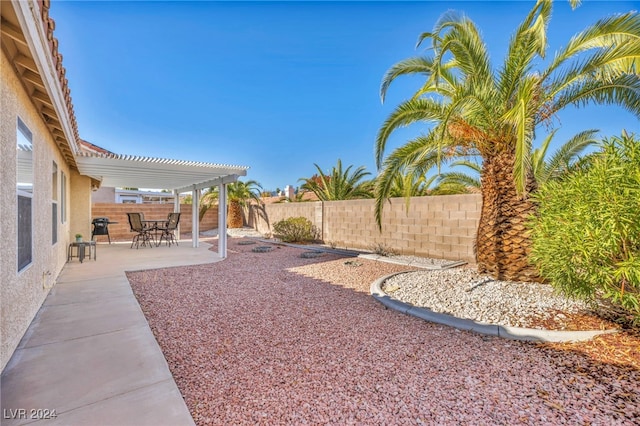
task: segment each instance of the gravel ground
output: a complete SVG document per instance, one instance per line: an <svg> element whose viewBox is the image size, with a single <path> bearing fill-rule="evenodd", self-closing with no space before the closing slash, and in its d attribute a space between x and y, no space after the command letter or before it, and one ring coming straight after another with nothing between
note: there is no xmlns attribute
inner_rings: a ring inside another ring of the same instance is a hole
<svg viewBox="0 0 640 426"><path fill-rule="evenodd" d="M329 255L310 259L299 258L301 250L284 246L267 253L253 253L250 246L237 245L238 239L229 239L229 259L213 264L129 273L130 282L197 425L312 424L435 424L439 425L550 424L637 425L640 421L640 370L598 362L582 354L524 342L516 342L459 331L385 309L368 294L369 284L379 276L406 269L399 265Z"/></svg>
<svg viewBox="0 0 640 426"><path fill-rule="evenodd" d="M520 327L544 328L539 325L552 319L558 322L566 318L566 314L580 313L587 314L591 311L584 302L568 299L555 293L550 285L493 280L489 276L478 274L475 270L468 268L455 268L453 269L413 272L392 277L384 283L383 290L393 298L416 306L425 307L437 312L445 313L461 318L467 318L486 323Z"/></svg>

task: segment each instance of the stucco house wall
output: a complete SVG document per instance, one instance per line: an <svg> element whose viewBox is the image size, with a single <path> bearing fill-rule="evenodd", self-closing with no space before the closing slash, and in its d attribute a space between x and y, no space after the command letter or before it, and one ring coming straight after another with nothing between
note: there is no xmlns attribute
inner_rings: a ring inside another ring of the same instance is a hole
<svg viewBox="0 0 640 426"><path fill-rule="evenodd" d="M115 187L101 187L92 193L92 203L114 203L116 198L115 191Z"/></svg>
<svg viewBox="0 0 640 426"><path fill-rule="evenodd" d="M90 183L88 177L71 184L77 172L71 171L47 127L15 73L12 65L3 50L1 54L0 72L1 80L1 132L0 163L2 179L0 183L0 201L2 216L0 231L2 246L0 253L0 310L1 314L0 329L1 342L0 349L0 366L4 368L66 262L66 254L72 223L77 227L89 227L86 223L75 224L72 212L86 192L90 193ZM17 122L19 116L32 133L34 178L34 189L32 202L33 216L33 242L32 263L21 271L17 271L17 202L16 187L17 165ZM52 244L53 161L57 166L57 197L58 203L57 242ZM67 176L66 221L61 214L61 176L63 172ZM91 207L86 207L87 216Z"/></svg>
<svg viewBox="0 0 640 426"><path fill-rule="evenodd" d="M71 174L70 185L70 198L72 202L72 207L70 213L71 220L70 237L74 236L78 233L82 234L86 239L90 239L92 226L91 225L91 181L89 177L81 175L75 171Z"/></svg>

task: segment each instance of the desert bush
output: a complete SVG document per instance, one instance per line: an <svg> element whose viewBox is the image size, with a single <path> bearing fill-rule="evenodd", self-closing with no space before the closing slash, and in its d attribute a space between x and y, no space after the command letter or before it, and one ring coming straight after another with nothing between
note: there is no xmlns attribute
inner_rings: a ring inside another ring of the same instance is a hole
<svg viewBox="0 0 640 426"><path fill-rule="evenodd" d="M617 308L622 308L631 314L636 323L640 323L640 141L623 132L622 136L604 140L602 150L591 155L578 165L575 171L559 181L551 181L542 186L534 197L539 207L536 217L531 220L532 248L530 259L539 268L540 274L564 294L592 301L602 298Z"/></svg>
<svg viewBox="0 0 640 426"><path fill-rule="evenodd" d="M390 246L384 243L376 243L370 246L371 251L380 256L387 257L393 256L398 254L396 250L395 250Z"/></svg>
<svg viewBox="0 0 640 426"><path fill-rule="evenodd" d="M301 217L292 217L276 222L273 226L273 235L285 242L309 242L317 240L319 237L319 233L317 229L307 218Z"/></svg>

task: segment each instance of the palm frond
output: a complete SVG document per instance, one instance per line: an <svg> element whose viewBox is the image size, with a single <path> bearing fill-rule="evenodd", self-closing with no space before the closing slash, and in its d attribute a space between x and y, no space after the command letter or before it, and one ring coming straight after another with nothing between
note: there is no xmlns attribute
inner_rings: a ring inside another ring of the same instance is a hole
<svg viewBox="0 0 640 426"><path fill-rule="evenodd" d="M442 119L445 114L445 105L433 100L427 99L412 99L402 103L392 112L378 132L376 139L375 148L376 166L380 168L382 161L387 140L393 131L401 127L404 127L417 122L427 121L428 122L436 122Z"/></svg>
<svg viewBox="0 0 640 426"><path fill-rule="evenodd" d="M595 136L599 130L592 129L583 131L575 135L571 138L558 149L548 161L543 162L543 166L534 168L534 173L536 180L540 183L544 183L552 179L557 178L568 171L573 164L577 161L586 148L599 144L599 140Z"/></svg>
<svg viewBox="0 0 640 426"><path fill-rule="evenodd" d="M383 212L384 202L390 198L393 190L395 181L398 176L411 176L410 179L416 179L427 174L427 171L435 167L438 162L439 152L439 144L432 131L431 133L411 140L404 145L396 149L386 158L376 179L375 194L375 217L379 228L381 228L382 210Z"/></svg>
<svg viewBox="0 0 640 426"><path fill-rule="evenodd" d="M462 172L447 172L441 174L438 179L438 183L444 185L456 185L465 187L480 188L481 184L479 177L474 177Z"/></svg>
<svg viewBox="0 0 640 426"><path fill-rule="evenodd" d="M616 104L621 106L640 119L640 76L636 75L624 75L607 82L603 82L595 80L584 80L567 88L558 95L550 106L551 111L557 111L569 105L581 106L591 103L602 105Z"/></svg>
<svg viewBox="0 0 640 426"><path fill-rule="evenodd" d="M479 31L472 21L464 17L458 21L453 21L448 23L449 31L440 38L442 38L437 55L433 61L437 63L444 63L443 59L447 52L451 53L455 59L457 64L457 68L462 72L468 85L479 87L489 87L493 86L493 79L488 50L480 35Z"/></svg>
<svg viewBox="0 0 640 426"><path fill-rule="evenodd" d="M228 199L230 201L238 202L240 205L245 206L249 200L253 200L261 204L260 194L264 191L259 183L254 180L242 181L238 180L238 181L231 183L227 185Z"/></svg>
<svg viewBox="0 0 640 426"><path fill-rule="evenodd" d="M554 129L546 136L542 143L540 147L534 150L531 157L532 159L532 166L534 175L539 183L538 175L539 171L544 170L545 164L545 158L550 144L558 130L559 129Z"/></svg>
<svg viewBox="0 0 640 426"><path fill-rule="evenodd" d="M433 61L431 58L423 57L415 57L400 62L391 67L385 74L381 82L380 93L381 101L384 103L387 91L392 82L398 77L403 75L422 74L429 80L430 80L433 68Z"/></svg>
<svg viewBox="0 0 640 426"><path fill-rule="evenodd" d="M547 45L546 36L547 28L551 13L552 5L551 0L537 3L520 25L511 39L508 53L502 68L499 73L500 77L499 90L503 100L508 100L513 98L518 90L519 84L529 72L532 66L532 62L536 54L544 58Z"/></svg>
<svg viewBox="0 0 640 426"><path fill-rule="evenodd" d="M443 64L442 64L413 96L414 99L424 96L427 94L432 93L447 98L451 98L455 96L456 88L459 87L460 83L453 69L456 65L456 60L451 60Z"/></svg>
<svg viewBox="0 0 640 426"><path fill-rule="evenodd" d="M617 47L632 46L637 45L640 41L640 15L636 12L629 12L624 14L603 18L580 33L571 38L567 46L556 54L553 60L543 75L543 80L545 80L567 62L581 57L584 52L595 51L596 53L607 52ZM587 64L595 62L589 59L583 62ZM635 60L636 72L637 70L637 55ZM561 81L569 79L565 78L556 79ZM570 76L575 73L571 72L567 74Z"/></svg>

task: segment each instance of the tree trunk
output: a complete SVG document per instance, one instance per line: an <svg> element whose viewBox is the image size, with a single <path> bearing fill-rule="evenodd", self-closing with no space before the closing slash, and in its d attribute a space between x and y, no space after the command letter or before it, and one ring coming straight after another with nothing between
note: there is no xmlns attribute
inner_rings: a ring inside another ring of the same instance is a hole
<svg viewBox="0 0 640 426"><path fill-rule="evenodd" d="M489 274L496 279L520 281L540 281L539 276L534 266L529 263L528 258L530 252L531 242L526 223L528 219L535 211L535 206L528 195L519 195L516 190L513 171L514 161L514 154L507 152L487 158L483 161L482 182L482 192L483 202L476 243L476 255L479 272ZM532 192L535 188L535 181L531 175L527 181L527 193Z"/></svg>
<svg viewBox="0 0 640 426"><path fill-rule="evenodd" d="M228 228L242 228L244 223L243 222L243 210L242 206L239 202L235 201L229 201L228 209L228 213L227 224Z"/></svg>

